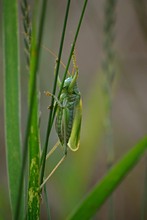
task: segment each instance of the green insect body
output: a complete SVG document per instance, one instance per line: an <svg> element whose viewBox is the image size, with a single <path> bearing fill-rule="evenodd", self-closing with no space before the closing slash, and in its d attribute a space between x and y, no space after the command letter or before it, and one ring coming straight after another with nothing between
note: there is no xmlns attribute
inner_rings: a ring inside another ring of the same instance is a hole
<svg viewBox="0 0 147 220"><path fill-rule="evenodd" d="M59 99L54 95L47 91L47 92L44 93L48 96L52 96L54 99L57 106L55 125L56 131L58 135L59 140L49 152L47 156L46 155L46 159L50 157L55 150L59 145L59 141L60 142L64 149L64 154L63 156L48 176L41 185L41 189L47 181L53 174L60 165L64 160L65 158L67 153L67 149L69 148L73 151L74 151L78 150L80 143L80 132L81 128L82 112L82 101L80 92L77 85L78 72L78 68L76 64L76 58L74 52L72 58L73 62L73 70L71 75L69 71L68 70L69 77L66 78L64 82L62 90ZM59 76L58 78L58 84L60 88L61 86L61 82ZM54 53L50 52L55 56ZM51 106L47 107L50 109ZM60 63L64 66L62 62ZM55 69L56 71L56 67L55 65Z"/></svg>
<svg viewBox="0 0 147 220"><path fill-rule="evenodd" d="M72 151L76 151L79 148L80 138L81 121L82 115L82 106L81 95L77 86L77 80L78 72L76 72L74 76L71 76L66 79L63 86L62 92L60 96L59 101L57 113L55 126L59 139L61 143L65 148L65 155L67 152L67 147L69 147Z"/></svg>

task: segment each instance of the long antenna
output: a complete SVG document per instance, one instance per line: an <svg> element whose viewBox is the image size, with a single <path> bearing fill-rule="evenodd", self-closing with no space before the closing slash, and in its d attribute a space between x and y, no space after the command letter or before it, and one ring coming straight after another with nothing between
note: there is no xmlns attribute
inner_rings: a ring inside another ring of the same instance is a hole
<svg viewBox="0 0 147 220"><path fill-rule="evenodd" d="M53 56L57 59L58 59L58 56L51 50L45 46L43 45L44 50L45 49ZM66 65L60 60L60 62L63 68L66 69ZM68 73L70 75L71 75L69 70Z"/></svg>

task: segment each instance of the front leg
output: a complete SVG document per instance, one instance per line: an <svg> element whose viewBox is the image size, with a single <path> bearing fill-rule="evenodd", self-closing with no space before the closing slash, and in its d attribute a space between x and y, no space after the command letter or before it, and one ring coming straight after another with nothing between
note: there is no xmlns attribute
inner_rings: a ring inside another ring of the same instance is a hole
<svg viewBox="0 0 147 220"><path fill-rule="evenodd" d="M44 91L45 95L48 96L52 96L55 100L59 107L64 108L64 107L55 95L54 95L48 91ZM48 109L49 109L53 106L49 106Z"/></svg>

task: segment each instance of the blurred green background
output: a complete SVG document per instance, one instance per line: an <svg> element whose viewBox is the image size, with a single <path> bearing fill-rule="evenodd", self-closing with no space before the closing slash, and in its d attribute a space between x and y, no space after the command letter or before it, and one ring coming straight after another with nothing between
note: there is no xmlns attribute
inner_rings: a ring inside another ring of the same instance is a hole
<svg viewBox="0 0 147 220"><path fill-rule="evenodd" d="M84 196L87 191L107 172L107 157L108 155L106 143L108 142L105 130L106 116L106 95L104 95L103 87L105 83L104 75L102 69L102 62L104 59L103 44L104 0L90 0L88 4L76 46L76 53L77 63L79 67L79 74L78 85L82 94L83 104L83 113L80 150L75 153L69 151L68 156L66 160L47 183L49 202L53 219L63 219ZM115 36L114 46L117 56L117 71L113 89L112 110L112 119L113 139L115 162L131 148L137 141L137 140L145 135L147 130L147 104L146 100L147 68L147 4L145 0L126 0L122 1L117 1L116 10L116 23L114 28ZM145 156L116 190L114 194L114 202L116 219L123 220L123 219L136 220L140 218L145 166ZM10 219L10 206L8 198L8 189L5 153L4 128L3 69L2 41L0 39L0 72L1 76L0 85L0 169L0 219ZM55 60L43 47L40 65L38 84L40 89L40 112L41 122L40 127L41 145L44 145L48 118L48 112L47 107L50 103L50 99L43 94L47 90L52 91L53 79L53 75ZM66 1L48 0L48 6L44 34L43 45L49 48L56 53L58 52L66 4ZM22 141L24 136L27 114L27 86L28 74L26 70L26 65L23 48L23 37L22 18L20 13L20 18L21 72L21 117ZM83 1L72 1L68 23L62 60L66 64L83 3ZM46 175L50 172L51 168L56 164L62 152L59 148L47 163L46 171ZM94 219L108 219L108 203L106 202L99 211ZM57 142L57 136L53 128L52 138L49 144L49 149ZM42 209L41 213L42 219L47 219L46 215L45 202L42 200ZM2 21L1 16L2 10L2 6L0 1L0 32L2 37ZM61 68L60 72L61 76L65 69Z"/></svg>

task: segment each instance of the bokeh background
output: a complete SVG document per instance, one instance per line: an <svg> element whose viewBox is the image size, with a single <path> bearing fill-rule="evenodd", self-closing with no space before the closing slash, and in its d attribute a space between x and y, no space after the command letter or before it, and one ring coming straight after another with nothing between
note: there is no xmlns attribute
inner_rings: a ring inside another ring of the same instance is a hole
<svg viewBox="0 0 147 220"><path fill-rule="evenodd" d="M105 82L102 66L105 56L103 49L103 44L104 34L103 30L104 18L104 0L90 0L88 4L76 46L76 55L79 72L78 85L82 94L83 106L83 113L80 150L75 153L69 151L67 158L61 166L52 177L47 184L48 195L50 207L50 211L53 219L63 219L84 196L96 182L100 180L107 171L109 151L109 142L106 123L107 118L106 101L106 96L103 89ZM112 142L114 154L113 163L117 161L141 138L146 134L147 128L147 104L146 100L147 86L147 4L145 0L118 0L116 5L114 31L114 43L113 45L116 57L116 74L112 89L112 99L111 128L113 140ZM131 173L127 176L114 193L113 198L115 218L121 220L127 219L132 220L136 220L140 219L141 212L143 188L145 172L145 155ZM10 214L10 207L8 195L8 185L5 153L4 128L4 94L2 40L0 40L0 124L0 219L11 219ZM55 59L46 49L42 48L42 53L38 80L40 104L40 142L42 146L44 145L49 112L46 107L50 104L50 99L43 94L47 90L52 91L54 72ZM66 1L49 0L48 4L46 20L44 32L43 46L46 46L57 54L59 46L66 5ZM23 141L26 124L27 114L27 86L28 76L23 48L23 37L22 18L20 12L20 41L21 49L20 53L21 57L21 117L22 141ZM84 1L72 1L66 35L62 60L66 65L82 6ZM58 149L52 157L47 163L46 170L46 176L62 155L62 150ZM94 218L104 220L109 219L109 202L106 202L102 207ZM49 144L49 149L57 142L57 136L53 128L52 137ZM47 219L46 214L45 202L42 200L42 219ZM0 30L2 38L2 17L1 19L2 6L0 1ZM60 69L60 76L64 71L63 67Z"/></svg>

